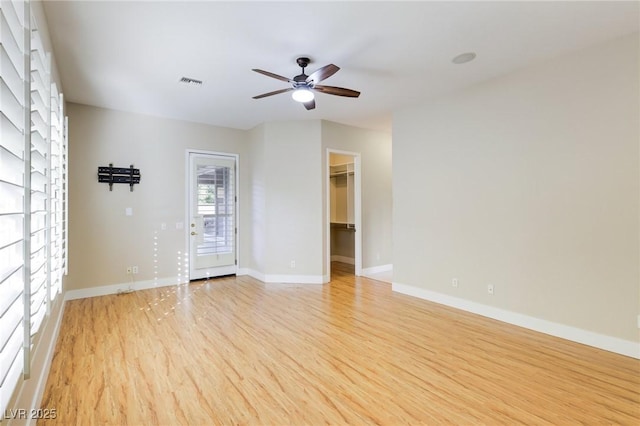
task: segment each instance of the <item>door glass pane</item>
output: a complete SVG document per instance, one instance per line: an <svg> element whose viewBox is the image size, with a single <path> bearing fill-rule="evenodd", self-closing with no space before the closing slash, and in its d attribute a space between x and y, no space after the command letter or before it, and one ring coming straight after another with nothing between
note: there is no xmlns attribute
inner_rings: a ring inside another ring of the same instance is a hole
<svg viewBox="0 0 640 426"><path fill-rule="evenodd" d="M197 256L203 256L233 252L233 243L235 231L234 218L234 192L232 176L233 172L233 167L207 165L197 165L197 172L198 200L197 210L203 221L201 230L202 235L197 245Z"/></svg>

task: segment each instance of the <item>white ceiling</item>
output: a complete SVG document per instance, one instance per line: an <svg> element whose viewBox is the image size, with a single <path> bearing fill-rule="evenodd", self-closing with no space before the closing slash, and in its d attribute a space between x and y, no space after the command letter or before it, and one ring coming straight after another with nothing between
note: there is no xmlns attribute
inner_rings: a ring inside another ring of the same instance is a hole
<svg viewBox="0 0 640 426"><path fill-rule="evenodd" d="M390 130L392 111L436 95L477 83L571 51L639 31L639 2L453 2L289 2L101 1L45 1L44 7L66 99L73 102L126 111L242 129L247 129L266 121L308 119L324 119L372 129ZM307 55L313 60L306 73L332 62L342 69L321 84L350 88L363 92L357 100L318 93L316 110L307 111L286 93L254 101L251 96L287 87L286 83L250 71L255 67L289 77L300 74L295 58ZM475 61L455 66L450 59L468 50L478 53ZM203 80L203 86L195 87L177 83L182 76Z"/></svg>

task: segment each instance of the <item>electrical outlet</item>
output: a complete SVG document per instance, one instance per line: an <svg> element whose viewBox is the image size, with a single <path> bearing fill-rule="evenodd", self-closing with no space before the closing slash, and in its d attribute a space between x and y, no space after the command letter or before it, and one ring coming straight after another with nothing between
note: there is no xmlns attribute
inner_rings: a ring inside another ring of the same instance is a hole
<svg viewBox="0 0 640 426"><path fill-rule="evenodd" d="M128 275L132 274L132 267L128 266L126 269L126 274Z"/></svg>
<svg viewBox="0 0 640 426"><path fill-rule="evenodd" d="M490 284L487 287L488 294L493 295L494 295L494 285Z"/></svg>
<svg viewBox="0 0 640 426"><path fill-rule="evenodd" d="M134 274L138 274L139 270L138 272L138 266L133 266L132 269L132 273Z"/></svg>
<svg viewBox="0 0 640 426"><path fill-rule="evenodd" d="M457 278L453 278L452 281L452 285L455 289L456 288L459 286L459 282Z"/></svg>
<svg viewBox="0 0 640 426"><path fill-rule="evenodd" d="M295 260L292 260L290 263L290 267L291 269L295 269L296 268L296 264Z"/></svg>

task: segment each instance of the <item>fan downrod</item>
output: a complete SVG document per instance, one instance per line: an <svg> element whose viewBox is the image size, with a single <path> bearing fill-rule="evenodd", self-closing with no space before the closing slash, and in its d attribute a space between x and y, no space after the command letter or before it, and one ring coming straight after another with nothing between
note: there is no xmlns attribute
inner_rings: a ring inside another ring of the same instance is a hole
<svg viewBox="0 0 640 426"><path fill-rule="evenodd" d="M293 78L293 79L296 83L305 84L308 76L305 73L305 69L308 65L310 63L310 59L307 57L300 57L296 59L297 64L302 68L302 72L298 75Z"/></svg>

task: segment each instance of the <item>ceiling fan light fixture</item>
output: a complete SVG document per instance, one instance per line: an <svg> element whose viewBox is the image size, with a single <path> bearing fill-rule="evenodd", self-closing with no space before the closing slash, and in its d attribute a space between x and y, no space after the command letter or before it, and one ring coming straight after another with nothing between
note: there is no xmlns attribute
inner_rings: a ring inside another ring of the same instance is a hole
<svg viewBox="0 0 640 426"><path fill-rule="evenodd" d="M305 87L301 87L303 88L297 88L297 89L293 91L292 96L293 99L298 102L303 103L309 102L314 99L314 95L312 91Z"/></svg>

